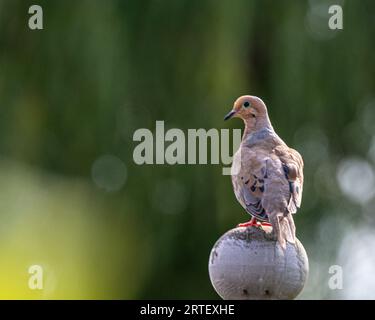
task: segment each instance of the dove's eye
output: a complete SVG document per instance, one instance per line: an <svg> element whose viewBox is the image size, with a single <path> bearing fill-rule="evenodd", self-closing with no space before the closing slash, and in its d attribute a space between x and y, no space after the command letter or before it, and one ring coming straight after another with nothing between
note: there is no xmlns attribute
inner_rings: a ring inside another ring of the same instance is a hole
<svg viewBox="0 0 375 320"><path fill-rule="evenodd" d="M247 100L243 105L244 108L246 108L250 107L250 104Z"/></svg>

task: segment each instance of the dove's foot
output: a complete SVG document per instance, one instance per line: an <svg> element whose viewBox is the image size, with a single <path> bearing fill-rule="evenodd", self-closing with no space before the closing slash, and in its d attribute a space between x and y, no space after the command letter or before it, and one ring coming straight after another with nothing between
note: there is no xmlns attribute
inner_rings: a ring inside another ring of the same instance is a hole
<svg viewBox="0 0 375 320"><path fill-rule="evenodd" d="M237 227L245 227L256 226L258 225L257 222L248 221L248 222L238 224Z"/></svg>
<svg viewBox="0 0 375 320"><path fill-rule="evenodd" d="M262 222L255 220L257 219L253 217L250 221L243 223L238 224L237 227L249 227L253 226L257 227L264 226L270 226L272 225L266 222Z"/></svg>
<svg viewBox="0 0 375 320"><path fill-rule="evenodd" d="M244 227L257 226L257 222L256 218L252 217L252 219L250 221L243 223L238 224L237 227Z"/></svg>

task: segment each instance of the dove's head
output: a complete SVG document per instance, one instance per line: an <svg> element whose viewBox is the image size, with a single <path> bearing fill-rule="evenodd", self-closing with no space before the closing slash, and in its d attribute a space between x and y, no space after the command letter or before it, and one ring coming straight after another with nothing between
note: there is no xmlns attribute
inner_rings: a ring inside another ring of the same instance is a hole
<svg viewBox="0 0 375 320"><path fill-rule="evenodd" d="M266 106L263 101L259 97L249 95L245 95L238 98L234 103L232 110L225 116L224 120L227 120L231 118L236 117L240 118L244 120L249 129L259 129L262 127L270 125Z"/></svg>

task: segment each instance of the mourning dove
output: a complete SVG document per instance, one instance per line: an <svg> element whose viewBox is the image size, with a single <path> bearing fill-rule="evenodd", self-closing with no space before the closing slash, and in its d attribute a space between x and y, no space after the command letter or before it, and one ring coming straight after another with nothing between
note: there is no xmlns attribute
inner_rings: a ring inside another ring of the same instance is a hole
<svg viewBox="0 0 375 320"><path fill-rule="evenodd" d="M266 106L262 100L255 96L246 95L238 98L235 102L232 110L225 116L224 121L237 116L245 121L245 129L239 149L234 155L231 172L232 182L236 198L242 206L252 217L251 221L238 226L259 226L259 221L265 224L272 225L273 233L282 247L286 249L286 242L295 243L295 227L292 214L296 213L301 204L303 185L303 159L297 151L288 147L284 141L277 135L273 128L269 118Z"/></svg>

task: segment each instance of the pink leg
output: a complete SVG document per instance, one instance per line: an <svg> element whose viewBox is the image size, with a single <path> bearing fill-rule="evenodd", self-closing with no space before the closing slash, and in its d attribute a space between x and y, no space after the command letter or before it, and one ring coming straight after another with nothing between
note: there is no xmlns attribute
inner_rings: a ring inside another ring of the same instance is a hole
<svg viewBox="0 0 375 320"><path fill-rule="evenodd" d="M237 227L242 227L257 226L257 221L255 217L252 217L250 221L243 223L238 224Z"/></svg>
<svg viewBox="0 0 375 320"><path fill-rule="evenodd" d="M259 226L272 226L271 224L267 222L263 222L257 221L255 217L252 217L250 221L243 223L238 224L237 227L242 227Z"/></svg>

